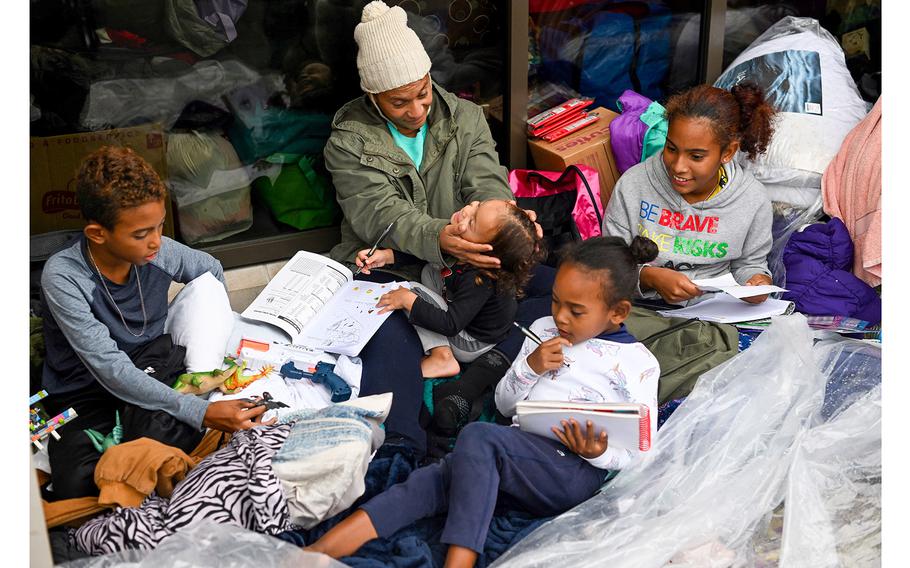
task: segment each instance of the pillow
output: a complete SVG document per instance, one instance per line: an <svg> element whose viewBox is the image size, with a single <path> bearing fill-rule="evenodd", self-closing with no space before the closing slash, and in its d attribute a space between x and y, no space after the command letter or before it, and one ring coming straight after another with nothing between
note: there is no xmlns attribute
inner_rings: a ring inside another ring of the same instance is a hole
<svg viewBox="0 0 910 568"><path fill-rule="evenodd" d="M213 274L206 272L189 283L179 292L170 305L165 323L164 331L172 336L172 343L186 347L185 365L188 372L210 371L222 367L228 340L233 330L234 319L225 287Z"/></svg>
<svg viewBox="0 0 910 568"><path fill-rule="evenodd" d="M281 483L292 522L308 529L350 507L365 492L365 477L372 454L384 442L384 432L380 427L387 416L392 404L393 393L385 393L329 406L318 410L279 411L279 423L294 423L291 431L281 448L272 459L272 466Z"/></svg>
<svg viewBox="0 0 910 568"><path fill-rule="evenodd" d="M713 85L726 89L745 81L754 82L764 89L771 102L779 111L774 135L766 153L757 157L755 161L743 160L744 165L760 182L790 187L810 187L820 191L821 175L839 150L846 135L867 113L869 107L861 97L846 65L843 50L838 41L814 19L789 16L780 20L761 35L730 64ZM798 204L798 196L783 202Z"/></svg>

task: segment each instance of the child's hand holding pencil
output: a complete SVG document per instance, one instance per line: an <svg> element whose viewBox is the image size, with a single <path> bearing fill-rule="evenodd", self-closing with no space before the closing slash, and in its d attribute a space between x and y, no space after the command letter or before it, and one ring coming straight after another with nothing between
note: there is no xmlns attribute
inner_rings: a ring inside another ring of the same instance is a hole
<svg viewBox="0 0 910 568"><path fill-rule="evenodd" d="M513 324L520 329L523 334L534 342L539 346L528 356L527 360L528 364L535 373L539 375L546 371L554 370L566 365L562 349L563 345L571 347L573 345L568 340L562 337L558 336L546 341L542 341L533 331L515 322Z"/></svg>

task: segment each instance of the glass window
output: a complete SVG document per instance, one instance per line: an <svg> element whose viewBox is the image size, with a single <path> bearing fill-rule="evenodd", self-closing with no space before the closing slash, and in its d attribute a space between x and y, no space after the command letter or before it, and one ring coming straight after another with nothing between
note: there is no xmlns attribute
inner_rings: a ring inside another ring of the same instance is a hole
<svg viewBox="0 0 910 568"><path fill-rule="evenodd" d="M161 0L99 0L91 2L31 1L31 136L44 137L141 127L159 128L167 150L163 176L171 191L176 237L187 244L201 247L244 242L339 224L340 214L322 156L334 113L346 102L360 95L353 31L368 0ZM446 88L489 108L501 106L505 58L506 20L498 2L483 0L390 0L389 5L401 5L433 61L432 76ZM65 182L58 190L72 193Z"/></svg>
<svg viewBox="0 0 910 568"><path fill-rule="evenodd" d="M615 101L624 90L631 89L654 100L663 100L668 94L698 83L699 44L704 2L647 0L637 1L531 0L529 6L529 117L574 96L594 97L595 105L616 110Z"/></svg>

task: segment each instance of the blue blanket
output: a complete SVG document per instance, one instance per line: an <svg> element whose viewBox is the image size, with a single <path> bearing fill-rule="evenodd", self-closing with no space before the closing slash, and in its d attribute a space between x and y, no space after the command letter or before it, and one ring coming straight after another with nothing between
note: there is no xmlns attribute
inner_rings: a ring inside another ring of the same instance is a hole
<svg viewBox="0 0 910 568"><path fill-rule="evenodd" d="M419 521L399 531L388 539L376 539L366 544L353 556L342 558L342 562L357 568L381 568L386 567L415 568L443 566L447 547L440 539L445 520L443 515ZM276 536L281 539L300 546L310 544L369 499L393 485L402 481L417 467L417 461L406 446L387 443L381 447L370 464L365 478L366 486L365 493L349 510L339 514L308 530L287 531ZM491 523L483 554L478 559L476 566L482 568L490 564L508 549L548 519L535 517L521 511L497 510Z"/></svg>

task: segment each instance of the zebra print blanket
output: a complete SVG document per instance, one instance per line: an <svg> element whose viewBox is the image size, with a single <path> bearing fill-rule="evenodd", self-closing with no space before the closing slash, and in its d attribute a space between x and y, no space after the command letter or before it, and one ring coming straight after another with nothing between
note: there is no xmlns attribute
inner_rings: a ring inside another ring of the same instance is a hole
<svg viewBox="0 0 910 568"><path fill-rule="evenodd" d="M178 484L169 500L152 494L137 508L116 508L110 514L90 520L71 534L71 544L91 555L105 554L129 548L152 550L165 538L196 520L206 519L219 523L236 525L257 532L273 535L292 528L287 504L279 480L272 467L272 457L279 451L292 428L289 423L270 427L262 427L236 432L226 446L205 458Z"/></svg>

